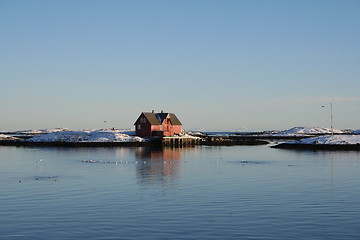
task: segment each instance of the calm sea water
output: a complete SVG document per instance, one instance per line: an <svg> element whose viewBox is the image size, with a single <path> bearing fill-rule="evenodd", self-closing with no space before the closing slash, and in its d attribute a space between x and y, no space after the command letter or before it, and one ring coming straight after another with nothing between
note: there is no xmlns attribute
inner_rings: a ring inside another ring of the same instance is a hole
<svg viewBox="0 0 360 240"><path fill-rule="evenodd" d="M360 152L299 151L274 149L264 146L200 147L193 148L156 150L145 148L38 148L0 147L0 239L38 239L230 239L360 239Z"/></svg>

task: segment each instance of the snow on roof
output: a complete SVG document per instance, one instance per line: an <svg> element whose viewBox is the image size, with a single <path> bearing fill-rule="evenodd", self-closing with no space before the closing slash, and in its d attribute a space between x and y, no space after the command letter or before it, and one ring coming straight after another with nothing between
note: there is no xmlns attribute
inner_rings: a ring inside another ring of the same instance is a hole
<svg viewBox="0 0 360 240"><path fill-rule="evenodd" d="M329 144L333 145L352 144L360 144L360 135L329 135L325 136L319 136L319 137L300 139L302 140L287 142L290 144Z"/></svg>
<svg viewBox="0 0 360 240"><path fill-rule="evenodd" d="M26 140L30 142L142 142L146 140L136 136L132 136L134 132L123 130L102 129L100 130L94 130L72 131L61 131L53 132L46 134L35 136Z"/></svg>

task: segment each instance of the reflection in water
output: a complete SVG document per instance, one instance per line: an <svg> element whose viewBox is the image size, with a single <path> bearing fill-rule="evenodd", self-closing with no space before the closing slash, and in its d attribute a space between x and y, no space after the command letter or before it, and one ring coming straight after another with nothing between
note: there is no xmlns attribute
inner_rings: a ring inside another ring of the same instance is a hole
<svg viewBox="0 0 360 240"><path fill-rule="evenodd" d="M85 239L120 239L136 240L144 238L151 239L277 239L281 240L294 239L360 239L359 227L360 211L360 152L303 151L277 150L262 146L245 146L217 147L197 146L193 148L173 149L121 148L32 148L0 147L0 239L72 239L79 236ZM82 160L93 160L99 163L88 164Z"/></svg>
<svg viewBox="0 0 360 240"><path fill-rule="evenodd" d="M145 184L163 183L167 184L171 183L175 183L179 176L180 168L180 161L182 153L185 149L177 148L153 148L145 147L143 148L137 148L135 151L135 155L138 161L137 168L136 170L138 179L140 183Z"/></svg>

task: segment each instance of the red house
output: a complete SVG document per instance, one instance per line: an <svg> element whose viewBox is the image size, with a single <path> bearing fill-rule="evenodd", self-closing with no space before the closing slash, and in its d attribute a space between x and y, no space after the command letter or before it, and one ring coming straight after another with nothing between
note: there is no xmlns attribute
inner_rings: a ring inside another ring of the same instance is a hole
<svg viewBox="0 0 360 240"><path fill-rule="evenodd" d="M149 137L156 136L160 137L167 136L173 136L176 134L180 134L182 130L182 125L178 118L177 118L175 114L171 113L163 113L163 111L160 113L156 113L152 112L142 112L135 123L135 127L136 135L142 137Z"/></svg>

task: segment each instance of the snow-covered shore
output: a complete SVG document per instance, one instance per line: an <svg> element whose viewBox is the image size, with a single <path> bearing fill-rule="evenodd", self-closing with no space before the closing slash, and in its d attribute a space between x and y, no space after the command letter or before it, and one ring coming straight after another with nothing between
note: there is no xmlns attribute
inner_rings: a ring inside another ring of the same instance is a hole
<svg viewBox="0 0 360 240"><path fill-rule="evenodd" d="M351 150L360 151L360 135L327 135L325 136L321 136L309 138L305 138L295 141L291 141L284 143L279 144L271 147L275 148L293 149L316 150Z"/></svg>
<svg viewBox="0 0 360 240"><path fill-rule="evenodd" d="M211 136L237 136L241 135L254 136L269 136L280 137L284 136L285 137L310 137L316 135L324 135L333 133L336 134L345 134L352 133L357 134L355 133L360 133L360 130L346 130L348 131L335 129L320 127L294 127L286 130L276 130L257 132L209 132L193 131L187 132L191 135L202 137Z"/></svg>
<svg viewBox="0 0 360 240"><path fill-rule="evenodd" d="M75 142L88 143L96 142L100 143L111 142L145 142L146 139L135 136L135 132L130 130L108 129L86 130L82 130L72 131L68 129L57 128L53 129L29 130L21 131L17 131L10 134L0 134L0 141L10 141L33 142L42 142L46 143L55 142L67 142L71 143Z"/></svg>
<svg viewBox="0 0 360 240"><path fill-rule="evenodd" d="M290 144L322 144L335 145L354 144L360 144L360 135L328 135L326 136L322 136L310 138L306 138L296 141L292 141L286 143Z"/></svg>
<svg viewBox="0 0 360 240"><path fill-rule="evenodd" d="M68 129L60 128L53 129L31 130L22 131L18 131L11 133L0 134L0 140L2 144L25 145L70 145L92 146L95 145L107 146L116 145L145 145L149 143L148 139L135 136L135 132L130 130L110 129L80 130L73 131ZM348 134L348 131L342 131L334 129L334 135L331 135L332 131L330 128L310 127L295 127L290 129L281 131L270 131L259 133L247 133L243 134L239 133L235 133L222 135L213 141L211 135L205 134L198 134L191 133L185 136L189 138L192 134L196 139L199 137L213 143L215 140L217 144L221 144L230 142L234 143L239 142L243 143L250 140L269 139L293 140L276 146L287 148L311 148L318 149L323 146L332 147L344 147L351 146L356 149L360 148L360 135L355 135L360 131L349 131L354 134Z"/></svg>
<svg viewBox="0 0 360 240"><path fill-rule="evenodd" d="M8 141L17 140L18 140L18 138L3 134L0 134L0 140Z"/></svg>
<svg viewBox="0 0 360 240"><path fill-rule="evenodd" d="M93 130L71 131L56 131L45 134L41 134L25 140L23 141L30 142L142 142L146 141L145 139L140 137L134 136L134 132L126 130L100 129L102 130Z"/></svg>

